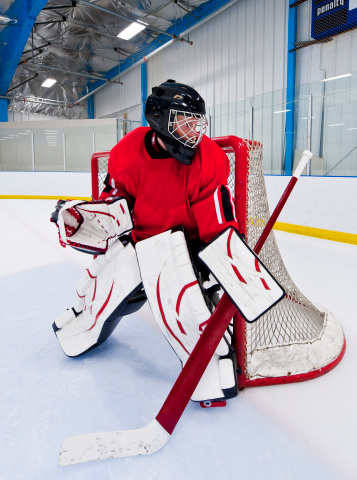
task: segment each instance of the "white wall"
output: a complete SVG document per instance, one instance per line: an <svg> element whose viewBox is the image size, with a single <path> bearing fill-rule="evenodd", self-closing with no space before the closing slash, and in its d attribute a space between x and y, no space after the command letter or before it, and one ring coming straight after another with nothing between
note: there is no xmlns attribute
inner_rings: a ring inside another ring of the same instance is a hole
<svg viewBox="0 0 357 480"><path fill-rule="evenodd" d="M95 114L95 118L102 118L115 115L115 118L123 118L123 113L128 113L127 119L132 120L141 121L141 68L139 66L120 76L120 80L123 84L115 84L111 83L97 92L94 96Z"/></svg>
<svg viewBox="0 0 357 480"><path fill-rule="evenodd" d="M197 89L205 99L207 107L238 101L244 98L286 88L286 44L288 7L286 0L242 0L190 33L189 39L194 42L192 46L185 42L175 42L148 60L148 94L152 87L170 78L191 85ZM125 85L121 86L111 84L101 89L95 96L95 111L98 119L116 112L122 112L141 103L140 66L119 77Z"/></svg>
<svg viewBox="0 0 357 480"><path fill-rule="evenodd" d="M254 127L253 138L263 143L266 172L280 174L285 154L285 115L274 112L286 109L289 1L285 0L241 0L225 11L194 29L189 35L192 46L184 42L175 42L148 59L148 94L152 87L170 78L191 85L199 91L205 100L211 118L211 136L217 136L231 134L250 139L250 108L254 107ZM335 36L331 42L312 45L297 50L296 59L297 67L296 82L299 87L295 104L296 138L295 149L302 150L307 148L307 118L308 98L312 93L312 116L311 149L316 157L320 158L325 172L331 171L332 175L356 175L357 167L357 58L357 30ZM128 113L128 118L140 120L141 87L140 82L140 66L121 77L125 86L119 87L108 85L95 95L96 117L102 117L113 114L120 118L124 111ZM297 6L297 42L311 42L311 0ZM352 72L352 77L337 82L323 83L321 79Z"/></svg>
<svg viewBox="0 0 357 480"><path fill-rule="evenodd" d="M299 180L278 220L282 222L349 233L357 234L357 178L344 178L306 177L302 176ZM91 197L91 178L89 173L43 172L0 172L0 195L36 195L57 196L65 199L72 196ZM266 181L268 198L271 211L274 209L289 181L289 177L273 176L265 176Z"/></svg>
<svg viewBox="0 0 357 480"><path fill-rule="evenodd" d="M286 0L242 0L193 31L189 37L193 46L178 41L148 61L149 76L148 83L150 88L161 81L171 78L194 86L205 99L207 107L235 102L243 99L275 90L283 89L286 85L285 71L286 61L286 44L285 40L288 9Z"/></svg>

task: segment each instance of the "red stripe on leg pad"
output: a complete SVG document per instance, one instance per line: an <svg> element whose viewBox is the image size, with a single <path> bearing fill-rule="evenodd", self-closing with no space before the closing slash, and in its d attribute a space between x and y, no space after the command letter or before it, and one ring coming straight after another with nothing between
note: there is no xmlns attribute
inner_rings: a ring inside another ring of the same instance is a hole
<svg viewBox="0 0 357 480"><path fill-rule="evenodd" d="M209 319L203 322L199 325L199 329L202 333L203 331L205 326L208 324L209 320Z"/></svg>
<svg viewBox="0 0 357 480"><path fill-rule="evenodd" d="M199 283L198 282L197 280L196 280L184 286L181 291L178 297L176 305L176 311L179 316L179 311L182 298L186 290L191 287Z"/></svg>
<svg viewBox="0 0 357 480"><path fill-rule="evenodd" d="M182 334L187 335L187 334L184 329L180 321L178 319L176 320L179 328Z"/></svg>
<svg viewBox="0 0 357 480"><path fill-rule="evenodd" d="M160 279L161 273L158 278L157 284L157 288L156 290L158 303L162 319L165 326L175 340L178 342L188 355L190 355L190 353L184 346L181 342L175 335L168 324L164 313L161 301L160 292L160 285L159 287L160 281Z"/></svg>
<svg viewBox="0 0 357 480"><path fill-rule="evenodd" d="M92 302L95 300L97 287L97 278L95 278L94 290L93 295Z"/></svg>
<svg viewBox="0 0 357 480"><path fill-rule="evenodd" d="M110 291L107 298L98 312L95 318L95 322L94 323L89 329L90 330L95 327L96 324L99 317L104 310L108 303L109 303L110 297L111 297L114 285L114 280L113 282Z"/></svg>
<svg viewBox="0 0 357 480"><path fill-rule="evenodd" d="M97 276L93 276L90 272L89 269L86 269L87 272L91 279L95 279L96 277Z"/></svg>

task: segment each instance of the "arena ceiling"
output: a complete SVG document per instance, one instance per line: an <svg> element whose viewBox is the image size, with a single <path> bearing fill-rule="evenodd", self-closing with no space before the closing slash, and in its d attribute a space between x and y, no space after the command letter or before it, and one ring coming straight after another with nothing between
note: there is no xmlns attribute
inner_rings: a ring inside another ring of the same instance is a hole
<svg viewBox="0 0 357 480"><path fill-rule="evenodd" d="M49 0L0 0L0 74L0 96L9 100L9 109L32 113L44 113L82 118L86 115L85 101L92 92L108 82L120 82L120 74L143 59L147 55L170 41L188 42L187 30L232 1L222 0L130 0L124 3L118 0ZM117 35L132 22L145 24L145 29L130 40L119 39ZM50 88L42 88L42 83L49 77L58 81Z"/></svg>

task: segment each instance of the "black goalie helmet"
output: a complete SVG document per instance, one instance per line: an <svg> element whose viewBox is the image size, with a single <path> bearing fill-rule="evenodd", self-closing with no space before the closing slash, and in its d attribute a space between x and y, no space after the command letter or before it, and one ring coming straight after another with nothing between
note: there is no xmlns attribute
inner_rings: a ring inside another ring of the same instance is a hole
<svg viewBox="0 0 357 480"><path fill-rule="evenodd" d="M151 127L157 134L164 144L169 153L176 159L182 163L189 165L192 161L197 146L200 142L207 129L207 120L204 101L197 91L190 87L184 84L177 83L173 80L170 80L152 89L152 93L147 100L145 110L145 117Z"/></svg>

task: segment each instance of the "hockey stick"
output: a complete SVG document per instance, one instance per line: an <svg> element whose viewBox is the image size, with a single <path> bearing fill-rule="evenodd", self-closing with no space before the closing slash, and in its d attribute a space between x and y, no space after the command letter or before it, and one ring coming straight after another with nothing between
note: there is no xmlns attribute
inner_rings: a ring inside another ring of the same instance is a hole
<svg viewBox="0 0 357 480"><path fill-rule="evenodd" d="M212 315L205 329L182 370L156 418L148 425L140 429L132 430L86 434L70 437L64 440L58 463L63 466L96 460L112 458L151 454L159 450L166 444L183 413L196 387L236 311L235 307L226 294L224 294ZM255 253L259 253L286 201L307 163L312 156L311 152L304 151L302 158L282 197L272 215L273 221L269 221L263 232L261 237L254 249ZM264 240L261 240L264 234Z"/></svg>

